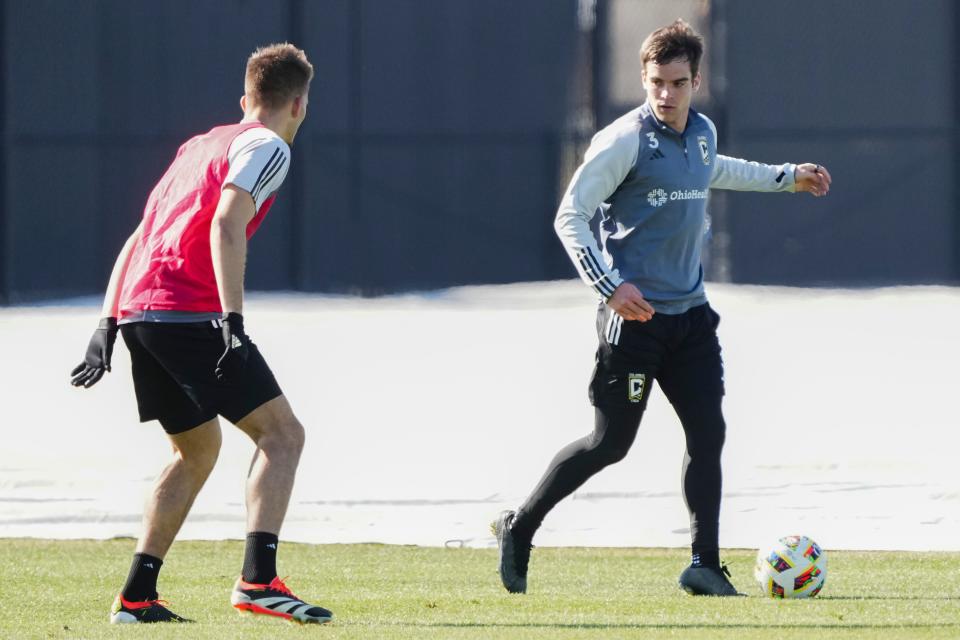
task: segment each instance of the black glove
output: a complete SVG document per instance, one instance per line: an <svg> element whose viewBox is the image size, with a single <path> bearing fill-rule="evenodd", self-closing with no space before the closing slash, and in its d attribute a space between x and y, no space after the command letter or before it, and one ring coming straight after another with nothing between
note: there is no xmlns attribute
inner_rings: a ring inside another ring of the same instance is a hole
<svg viewBox="0 0 960 640"><path fill-rule="evenodd" d="M71 385L76 386L90 387L99 382L105 371L111 371L111 358L118 330L117 320L114 316L101 319L97 328L90 340L83 363L74 368L71 373Z"/></svg>
<svg viewBox="0 0 960 640"><path fill-rule="evenodd" d="M224 316L222 322L222 333L225 346L225 351L218 361L215 372L219 381L232 381L237 379L245 367L249 354L250 338L244 333L243 317L240 313L231 312Z"/></svg>

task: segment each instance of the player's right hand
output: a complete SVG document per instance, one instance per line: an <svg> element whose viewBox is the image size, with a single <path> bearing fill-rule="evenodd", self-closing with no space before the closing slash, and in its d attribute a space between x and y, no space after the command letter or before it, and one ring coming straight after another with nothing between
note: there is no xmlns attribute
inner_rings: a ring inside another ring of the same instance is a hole
<svg viewBox="0 0 960 640"><path fill-rule="evenodd" d="M796 166L794 174L795 176L795 192L808 192L817 197L823 196L828 194L832 180L832 178L827 168L818 164L808 163L804 163Z"/></svg>
<svg viewBox="0 0 960 640"><path fill-rule="evenodd" d="M606 304L615 312L626 320L645 322L651 319L656 311L645 299L637 287L628 282L623 282L617 288Z"/></svg>
<svg viewBox="0 0 960 640"><path fill-rule="evenodd" d="M222 382L235 381L241 374L246 365L249 354L250 339L245 333L243 323L243 316L235 312L230 312L223 317L222 324L222 333L225 346L225 350L217 363L215 373L218 380Z"/></svg>
<svg viewBox="0 0 960 640"><path fill-rule="evenodd" d="M111 361L113 349L118 330L117 319L113 317L101 318L98 326L90 340L85 356L84 361L74 368L71 373L71 385L76 386L90 387L99 382L105 371L111 371Z"/></svg>

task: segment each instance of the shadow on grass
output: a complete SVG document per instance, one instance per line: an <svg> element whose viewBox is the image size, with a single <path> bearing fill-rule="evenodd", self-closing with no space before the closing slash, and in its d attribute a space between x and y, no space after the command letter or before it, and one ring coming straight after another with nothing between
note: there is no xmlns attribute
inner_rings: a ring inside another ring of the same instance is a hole
<svg viewBox="0 0 960 640"><path fill-rule="evenodd" d="M960 596L842 596L820 595L815 599L819 600L872 601L960 601Z"/></svg>
<svg viewBox="0 0 960 640"><path fill-rule="evenodd" d="M695 623L691 624L637 623L610 624L600 623L503 623L499 622L483 623L439 623L405 623L399 626L408 627L436 628L545 629L638 629L653 630L686 629L696 630L751 629L759 630L766 629L788 630L793 629L870 629L883 630L906 629L947 629L954 628L960 630L960 623L938 623L922 624L918 623L900 624L894 623L884 624L856 623L852 624L836 623L763 624L721 623L715 624Z"/></svg>

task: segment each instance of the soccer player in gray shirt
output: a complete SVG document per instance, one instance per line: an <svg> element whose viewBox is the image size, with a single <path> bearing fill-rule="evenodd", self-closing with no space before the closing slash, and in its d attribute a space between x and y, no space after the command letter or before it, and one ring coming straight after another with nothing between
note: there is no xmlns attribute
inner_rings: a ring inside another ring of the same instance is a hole
<svg viewBox="0 0 960 640"><path fill-rule="evenodd" d="M738 595L719 559L718 525L721 497L721 453L726 431L721 406L724 389L721 351L717 336L718 314L710 308L704 292L701 256L705 233L707 196L710 188L758 191L804 191L820 197L828 193L832 178L824 166L812 164L767 165L718 155L715 124L689 107L700 82L699 65L703 50L702 38L681 19L652 33L641 47L642 77L648 100L595 135L556 212L555 228L582 279L602 297L597 322L599 345L589 395L596 412L593 433L566 446L554 458L537 486L517 511L504 511L493 525L500 548L500 577L509 592L525 592L532 537L549 511L601 469L624 458L633 442L655 379L680 418L686 439L682 485L691 523L692 562L679 577L680 587L694 595ZM601 251L588 224L599 212Z"/></svg>

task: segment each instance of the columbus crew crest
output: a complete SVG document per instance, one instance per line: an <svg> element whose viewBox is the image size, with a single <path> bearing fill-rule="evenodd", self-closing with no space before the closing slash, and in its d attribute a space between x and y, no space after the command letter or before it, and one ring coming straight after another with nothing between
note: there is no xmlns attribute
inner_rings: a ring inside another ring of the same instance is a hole
<svg viewBox="0 0 960 640"><path fill-rule="evenodd" d="M639 402L642 400L645 388L645 374L632 373L628 375L628 401L635 403Z"/></svg>
<svg viewBox="0 0 960 640"><path fill-rule="evenodd" d="M708 141L706 136L698 136L698 144L702 159L705 165L710 165L710 158Z"/></svg>

